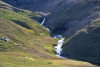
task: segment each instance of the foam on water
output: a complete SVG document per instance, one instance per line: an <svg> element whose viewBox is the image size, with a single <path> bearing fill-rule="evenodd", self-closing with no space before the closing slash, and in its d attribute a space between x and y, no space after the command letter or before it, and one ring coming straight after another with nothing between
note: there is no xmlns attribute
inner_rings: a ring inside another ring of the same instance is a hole
<svg viewBox="0 0 100 67"><path fill-rule="evenodd" d="M60 41L59 39L57 46L55 46L55 51L57 52L57 56L60 56L62 51L62 47L64 40L64 39L63 37Z"/></svg>
<svg viewBox="0 0 100 67"><path fill-rule="evenodd" d="M62 35L57 35L52 38L63 38Z"/></svg>

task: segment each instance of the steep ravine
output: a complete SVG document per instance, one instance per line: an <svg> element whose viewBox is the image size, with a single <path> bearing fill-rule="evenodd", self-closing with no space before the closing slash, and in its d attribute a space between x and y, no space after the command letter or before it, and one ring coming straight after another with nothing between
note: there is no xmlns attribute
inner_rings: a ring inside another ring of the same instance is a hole
<svg viewBox="0 0 100 67"><path fill-rule="evenodd" d="M90 63L97 64L99 65L100 63L100 50L99 52L100 45L99 47L100 41L99 43L100 39L100 35L99 37L100 31L99 33L100 29L99 14L96 14L98 18L99 19L91 19L89 23L85 24L84 23L84 27L73 35L70 39L69 37L69 40L64 43L64 38L59 35L55 35L54 38L61 38L61 40L59 40L57 45L54 47L56 52L57 52L57 56L63 58L77 59L90 62ZM96 18L95 15L94 17Z"/></svg>
<svg viewBox="0 0 100 67"><path fill-rule="evenodd" d="M91 4L88 6L90 7L90 11L88 13L88 8L87 10L85 6L84 9L86 9L86 14L88 14L83 17L79 19L81 19L80 21L78 18L78 20L74 18L75 20L68 21L64 23L61 21L62 23L66 25L65 27L67 28L64 28L64 25L63 25L59 23L59 25L57 23L57 25L55 28L54 26L55 26L56 23L53 23L49 24L48 21L45 24L51 25L50 30L55 32L51 33L56 35L54 36L60 35L61 33L60 34L61 30L65 30L66 31L62 31L62 33L65 35L63 36L70 36L71 38L63 44L64 39L59 40L57 45L55 47L55 51L57 52L57 56L67 58L73 59L77 59L86 61L90 62L94 64L100 64L100 54L99 47L100 49L99 43L100 45L99 39L100 41L99 33L100 35L99 30L99 19L97 22L97 17L98 18L100 17L98 13L99 12L99 8L97 8L97 5L94 5L93 9ZM51 28L53 28L54 27L54 28L55 29L53 30ZM85 12L85 10L82 12L81 13ZM77 7L79 5L78 3ZM85 4L81 5L84 6L84 5ZM79 15L78 12L77 14ZM79 8L81 8L80 6ZM95 20L96 22L94 22ZM60 25L62 26L58 26ZM47 27L49 27L48 25ZM86 7L86 4L85 5ZM59 39L59 36L58 37Z"/></svg>
<svg viewBox="0 0 100 67"><path fill-rule="evenodd" d="M69 37L75 34L76 32L77 31L81 29L86 25L95 19L98 16L94 13L98 10L97 8L100 4L100 2L97 0L93 1L95 0L91 1L93 0L41 0L43 1L39 0L12 0L6 1L8 0L2 0L16 7L25 9L35 11L49 12L50 14L47 16L45 26L51 30L51 36L52 34L55 35L63 35Z"/></svg>
<svg viewBox="0 0 100 67"><path fill-rule="evenodd" d="M56 52L56 56L61 57L62 50L63 42L64 44L64 39L62 35L56 35L52 38L56 39L54 38L60 38L60 40L58 40L58 42L56 46L54 46L54 48ZM40 24L43 26L44 25L46 21L44 20L47 18L43 18L42 22ZM48 29L47 27L46 29Z"/></svg>
<svg viewBox="0 0 100 67"><path fill-rule="evenodd" d="M93 22L96 18L100 17L100 16L98 16L97 12L100 12L100 7L99 9L100 3L99 1L95 1L89 0L90 1L84 0L61 0L63 1L58 0L58 2L55 0L43 0L40 5L40 1L42 0L33 0L35 1L29 0L18 0L14 1L10 0L9 1L5 0L6 2L11 4L17 7L34 11L39 10L37 11L41 11L48 12L50 9L50 15L47 16L46 20L47 20L45 24L45 17L44 19L41 24L41 25L45 25L46 27L50 29L51 33L52 36L61 35L66 36L64 37L69 38L69 41L66 41L66 43L64 45L62 44L64 39L60 40L58 41L60 41L56 47L56 51L58 54L59 55L69 58L79 59L95 63L99 64L100 62L100 50L99 52L100 45L99 47L100 41L99 43L100 39L99 34L100 34L99 29L100 29L98 25L100 25L99 23L96 24L92 23L94 24L90 23ZM89 24L92 24L93 27L92 28ZM32 3L34 3L34 7L33 5ZM79 30L83 29L82 30L82 31ZM89 27L87 26L89 25ZM62 48L63 46L63 50Z"/></svg>
<svg viewBox="0 0 100 67"><path fill-rule="evenodd" d="M82 1L80 0L80 2L76 2L75 3L73 2L68 4L67 5L68 1L67 2L63 1L61 4L60 2L58 6L54 6L57 8L48 16L47 20L48 18L46 25L47 27L51 29L52 32L51 33L56 35L57 34L63 34L65 36L69 37L76 33L76 31L77 31L83 28L83 27L91 22L96 18L97 18L97 14L96 16L95 12L98 11L98 8L97 8L100 4L99 2L97 2L90 0L92 1L87 1L81 2Z"/></svg>

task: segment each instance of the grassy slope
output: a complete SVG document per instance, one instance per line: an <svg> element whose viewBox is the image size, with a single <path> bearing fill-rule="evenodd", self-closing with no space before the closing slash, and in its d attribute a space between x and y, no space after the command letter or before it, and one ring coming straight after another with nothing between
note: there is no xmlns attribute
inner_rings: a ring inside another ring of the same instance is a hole
<svg viewBox="0 0 100 67"><path fill-rule="evenodd" d="M19 53L9 53L5 52L7 53L0 53L0 59L1 59L0 63L0 67L67 67L65 66L70 67L95 67L93 65L89 64L87 62L83 62L79 61L81 62L69 60L49 60L51 59L47 60L42 59L40 60L36 59L32 56L28 54L27 56L27 54ZM24 57L25 56L27 57Z"/></svg>
<svg viewBox="0 0 100 67"><path fill-rule="evenodd" d="M24 11L23 13L19 12L17 12L13 11L10 7L12 6L6 4L1 1L0 0L0 4L3 4L5 7L0 8L0 38L2 37L6 37L10 39L9 43L2 40L0 40L0 67L67 67L65 66L70 67L84 67L88 66L89 67L94 67L94 65L92 65L86 62L77 61L69 60L60 59L54 56L54 52L53 45L54 44L58 41L49 37L49 32L44 29L44 27L43 27L37 23L38 22L29 18L30 16L29 17L30 12L28 12L28 13ZM13 20L19 21L21 23L17 23ZM6 7L10 8L8 9L4 8ZM15 43L19 44L17 45L13 44ZM23 15L24 14L26 15Z"/></svg>
<svg viewBox="0 0 100 67"><path fill-rule="evenodd" d="M8 37L11 41L12 42L18 42L18 43L22 45L20 46L27 46L28 43L28 48L30 45L31 49L33 44L36 45L37 45L37 48L40 48L44 47L45 48L43 45L47 44L47 42L48 44L50 39L52 41L51 44L55 41L52 40L55 40L49 37L49 32L36 21L28 17L31 17L27 15L24 15L24 16L18 12L17 14L16 12L12 10L12 11L9 10L4 8L0 8L0 18L1 16L0 20L1 20L0 24L1 28L0 27L1 33L0 32L2 38L3 37ZM37 44L41 44L41 46L39 47L38 46ZM49 39L48 40L45 42L45 39ZM25 13L24 11L26 10L23 10L23 13ZM16 21L18 21L20 22L18 22L16 23ZM15 21L12 20L17 20ZM42 41L43 39L44 41ZM33 47L35 47L34 45ZM28 29L29 28L31 29Z"/></svg>

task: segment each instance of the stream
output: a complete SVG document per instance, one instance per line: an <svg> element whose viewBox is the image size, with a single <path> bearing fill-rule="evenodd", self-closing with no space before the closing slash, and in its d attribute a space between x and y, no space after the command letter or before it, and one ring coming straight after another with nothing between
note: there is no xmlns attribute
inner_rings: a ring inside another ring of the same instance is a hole
<svg viewBox="0 0 100 67"><path fill-rule="evenodd" d="M57 35L53 37L53 38L57 39L55 38L60 38L60 40L58 40L58 43L54 48L57 54L56 56L63 58L65 58L61 56L62 48L64 41L64 37L63 39L62 35ZM45 17L41 23L41 25L44 25L46 19Z"/></svg>

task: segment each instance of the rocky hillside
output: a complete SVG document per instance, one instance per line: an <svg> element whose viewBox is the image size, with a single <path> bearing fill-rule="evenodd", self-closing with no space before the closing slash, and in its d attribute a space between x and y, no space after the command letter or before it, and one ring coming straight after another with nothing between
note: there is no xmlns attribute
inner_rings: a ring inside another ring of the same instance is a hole
<svg viewBox="0 0 100 67"><path fill-rule="evenodd" d="M82 31L79 31L71 38L67 41L68 42L64 44L63 47L63 51L62 55L69 58L76 58L82 60L88 61L92 63L100 64L100 49L99 51L100 47L100 18L97 19L88 25L87 25L82 29L80 30Z"/></svg>
<svg viewBox="0 0 100 67"><path fill-rule="evenodd" d="M96 12L98 8L97 8L100 4L98 0L41 0L43 1L39 0L12 0L6 1L8 0L2 0L16 7L30 10L35 11L39 11L48 12L50 13L48 17L47 15L45 26L49 28L51 30L51 34L55 35L59 34L63 34L63 35L68 37L72 35L78 30L79 30L87 24L93 21L97 16L95 13Z"/></svg>
<svg viewBox="0 0 100 67"><path fill-rule="evenodd" d="M50 28L53 34L63 34L63 35L68 37L73 35L74 33L82 28L89 23L91 23L94 19L98 17L98 16L95 12L99 11L98 10L98 7L100 4L98 1L93 1L91 0L87 1L81 0L83 1L79 0L81 1L72 2L64 1L60 3L56 6L54 7L57 9L53 10L53 11L48 17L47 21L46 26Z"/></svg>

